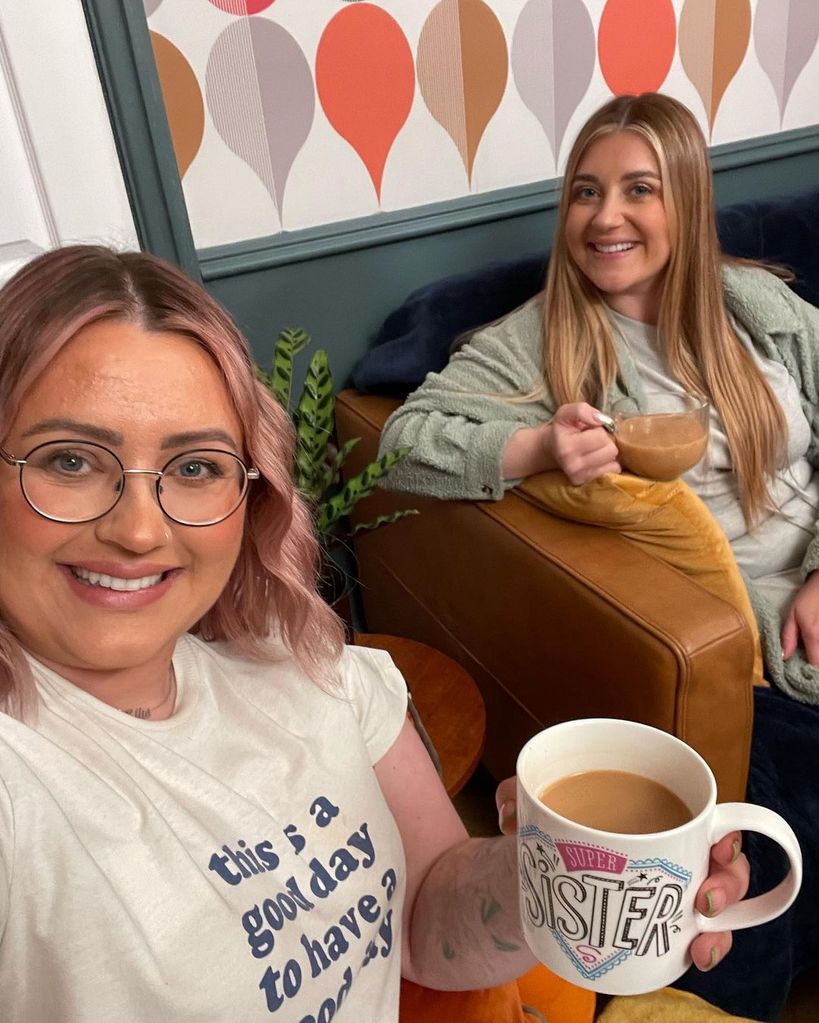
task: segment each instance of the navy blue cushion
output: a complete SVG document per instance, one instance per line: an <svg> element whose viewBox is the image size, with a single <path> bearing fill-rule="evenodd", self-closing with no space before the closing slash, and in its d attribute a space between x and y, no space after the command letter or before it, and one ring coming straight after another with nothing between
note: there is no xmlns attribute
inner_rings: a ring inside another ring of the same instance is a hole
<svg viewBox="0 0 819 1023"><path fill-rule="evenodd" d="M357 364L352 375L353 386L362 393L394 393L405 395L420 384L428 372L441 370L447 363L452 342L462 333L497 319L519 306L541 289L545 278L546 258L541 254L511 261L494 263L482 268L437 280L411 293L401 306L387 317L375 338L374 345Z"/></svg>
<svg viewBox="0 0 819 1023"><path fill-rule="evenodd" d="M725 207L718 212L717 220L720 239L723 249L728 254L761 260L786 266L796 275L791 285L794 291L815 306L819 306L819 189L801 195L740 203Z"/></svg>
<svg viewBox="0 0 819 1023"><path fill-rule="evenodd" d="M439 371L447 364L451 345L458 336L501 317L526 301L542 287L548 256L541 253L437 280L413 292L383 323L370 350L359 361L352 374L353 387L364 393L388 393L404 395L422 383L428 371ZM718 212L718 229L722 246L728 254L783 264L795 272L794 291L819 307L819 189L803 195L739 203L724 208Z"/></svg>

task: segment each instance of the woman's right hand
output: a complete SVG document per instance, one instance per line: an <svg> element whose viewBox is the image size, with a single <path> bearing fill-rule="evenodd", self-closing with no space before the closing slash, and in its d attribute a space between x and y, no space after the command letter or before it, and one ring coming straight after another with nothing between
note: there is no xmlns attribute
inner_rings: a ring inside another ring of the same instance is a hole
<svg viewBox="0 0 819 1023"><path fill-rule="evenodd" d="M618 450L609 432L600 425L599 412L586 402L561 405L548 425L543 428L543 443L556 466L562 470L572 485L580 485L607 473L620 473L622 470L618 460Z"/></svg>
<svg viewBox="0 0 819 1023"><path fill-rule="evenodd" d="M716 917L722 910L744 898L749 887L750 867L747 859L741 851L741 833L733 832L723 838L711 848L709 873L696 895L696 907L705 917ZM691 954L694 963L700 971L710 970L725 957L732 945L732 935L730 931L704 933L697 936L691 946ZM497 786L495 798L499 816L499 828L503 835L513 836L517 835L517 785L515 776L504 780Z"/></svg>

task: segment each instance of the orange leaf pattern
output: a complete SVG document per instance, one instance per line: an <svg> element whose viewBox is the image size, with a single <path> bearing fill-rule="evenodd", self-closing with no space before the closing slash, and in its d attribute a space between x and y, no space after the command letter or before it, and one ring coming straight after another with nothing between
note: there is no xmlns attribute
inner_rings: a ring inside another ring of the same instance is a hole
<svg viewBox="0 0 819 1023"><path fill-rule="evenodd" d="M204 133L205 118L203 97L195 73L182 53L168 39L156 32L151 32L150 36L167 113L180 178L183 178L188 168L198 153Z"/></svg>
<svg viewBox="0 0 819 1023"><path fill-rule="evenodd" d="M338 133L350 143L365 164L379 199L385 164L391 148L410 111L415 83L415 75L409 45L400 27L393 17L373 3L360 3L341 11L330 21L321 37L316 57L316 87L321 104L328 119Z"/></svg>
<svg viewBox="0 0 819 1023"><path fill-rule="evenodd" d="M667 76L673 60L676 40L676 25L674 9L671 0L654 0L650 5L641 0L608 0L601 18L598 35L598 49L601 68L607 84L615 95L619 95L659 90Z"/></svg>
<svg viewBox="0 0 819 1023"><path fill-rule="evenodd" d="M686 0L681 13L679 29L679 45L681 60L686 73L699 94L705 107L709 128L713 132L715 118L726 89L738 70L745 56L750 38L751 20L750 0Z"/></svg>
<svg viewBox="0 0 819 1023"><path fill-rule="evenodd" d="M501 102L508 77L508 55L505 37L497 17L483 0L441 0L427 18L419 39L417 59L419 88L429 110L450 136L458 149L470 181L477 151L485 130Z"/></svg>
<svg viewBox="0 0 819 1023"><path fill-rule="evenodd" d="M813 82L819 84L819 0L383 0L141 0L152 35L156 63L195 237L200 223L208 245L228 239L231 210L244 225L256 218L262 232L281 230L286 190L288 230L372 214L373 192L380 207L396 211L411 203L430 203L481 191L474 169L480 157L480 180L495 188L556 177L573 127L612 94L664 89L690 103L693 90L680 79L684 72L702 102L694 107L715 142L777 132L787 114L788 128L816 124ZM279 220L273 225L263 194L232 187L236 155L252 170L274 202ZM327 176L339 154L339 136L350 147L346 159L360 162L367 175ZM551 158L538 132L549 138ZM742 124L730 123L745 108Z"/></svg>

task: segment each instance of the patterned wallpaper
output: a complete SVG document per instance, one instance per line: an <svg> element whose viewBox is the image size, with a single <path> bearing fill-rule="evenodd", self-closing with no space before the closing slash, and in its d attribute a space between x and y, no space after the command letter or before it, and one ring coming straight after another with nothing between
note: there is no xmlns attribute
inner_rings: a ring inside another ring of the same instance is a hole
<svg viewBox="0 0 819 1023"><path fill-rule="evenodd" d="M614 93L663 89L692 107L712 143L730 142L819 122L819 0L381 0L143 0L196 243L203 247L413 207L559 176L573 136L587 115Z"/></svg>

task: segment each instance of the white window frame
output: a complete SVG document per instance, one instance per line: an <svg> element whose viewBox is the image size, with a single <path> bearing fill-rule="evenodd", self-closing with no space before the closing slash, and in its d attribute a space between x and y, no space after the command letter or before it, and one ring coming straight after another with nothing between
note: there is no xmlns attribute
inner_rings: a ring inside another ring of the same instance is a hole
<svg viewBox="0 0 819 1023"><path fill-rule="evenodd" d="M15 229L16 238L0 234L0 284L35 253L63 244L81 241L103 242L121 248L138 248L138 240L80 0L34 3L29 0L5 0L0 6L0 107L0 139L6 138L6 159L0 163L0 206L16 204L22 226Z"/></svg>

